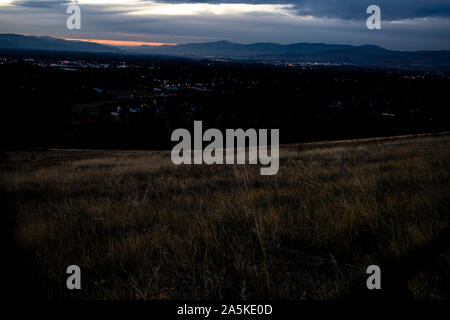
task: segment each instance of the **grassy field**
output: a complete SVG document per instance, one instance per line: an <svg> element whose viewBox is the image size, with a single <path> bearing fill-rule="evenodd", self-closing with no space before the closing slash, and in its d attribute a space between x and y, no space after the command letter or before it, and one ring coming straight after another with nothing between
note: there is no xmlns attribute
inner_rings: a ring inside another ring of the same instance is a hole
<svg viewBox="0 0 450 320"><path fill-rule="evenodd" d="M193 166L173 166L168 152L128 151L53 150L30 152L9 152L1 164L1 186L8 202L14 228L12 235L19 254L23 272L31 277L47 299L220 299L224 298L319 299L352 298L365 295L366 267L373 264L381 265L383 294L388 297L426 299L450 298L450 175L450 135L442 134L282 146L280 153L280 170L276 176L259 176L259 166ZM82 272L82 291L66 290L66 267L72 264L80 265Z"/></svg>

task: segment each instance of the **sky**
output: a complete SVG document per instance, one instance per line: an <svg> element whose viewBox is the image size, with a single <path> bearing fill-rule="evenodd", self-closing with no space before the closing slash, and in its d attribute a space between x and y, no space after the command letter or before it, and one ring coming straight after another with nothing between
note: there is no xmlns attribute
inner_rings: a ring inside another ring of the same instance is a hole
<svg viewBox="0 0 450 320"><path fill-rule="evenodd" d="M450 50L450 0L250 0L231 0L225 1L191 0L81 0L77 1L61 0L0 0L0 33L12 33L55 36L60 38L88 40L120 45L133 45L148 44L153 45L226 40L239 43L272 42L280 43L317 42L361 45L372 44L395 50ZM68 30L66 26L67 7L72 4L77 4L81 10L81 30ZM378 30L368 30L365 22L369 16L366 12L367 7L374 4L381 8L382 29Z"/></svg>

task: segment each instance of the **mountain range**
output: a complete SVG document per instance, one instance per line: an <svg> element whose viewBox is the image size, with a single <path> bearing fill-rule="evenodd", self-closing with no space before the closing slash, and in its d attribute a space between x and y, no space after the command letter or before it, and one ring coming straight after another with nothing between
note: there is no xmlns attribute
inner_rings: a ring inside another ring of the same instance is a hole
<svg viewBox="0 0 450 320"><path fill-rule="evenodd" d="M344 64L389 68L432 69L450 71L450 51L397 51L389 50L373 45L365 45L359 46L335 44L313 43L297 43L284 45L275 43L263 43L241 44L224 41L201 43L192 43L175 45L120 47L106 45L90 42L67 40L46 36L27 36L15 34L0 34L0 50L10 49L17 50L32 50L110 53L114 53L138 55L158 55L218 59L264 61L277 61L289 63L301 63Z"/></svg>
<svg viewBox="0 0 450 320"><path fill-rule="evenodd" d="M123 50L112 46L108 46L96 43L80 41L71 41L53 37L45 36L28 36L16 34L0 34L0 49L34 50L57 51L89 52L120 52Z"/></svg>

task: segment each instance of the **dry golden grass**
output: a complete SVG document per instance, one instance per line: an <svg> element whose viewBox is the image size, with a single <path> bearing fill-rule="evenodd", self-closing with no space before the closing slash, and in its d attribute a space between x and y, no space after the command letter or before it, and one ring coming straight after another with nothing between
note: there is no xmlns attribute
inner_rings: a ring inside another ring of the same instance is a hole
<svg viewBox="0 0 450 320"><path fill-rule="evenodd" d="M15 242L21 248L24 266L31 273L48 298L113 299L218 299L226 298L327 299L343 297L365 283L367 265L407 265L408 255L433 243L450 227L450 137L446 135L284 146L280 151L280 172L274 176L260 176L258 166L173 166L168 152L122 151L77 151L17 152L9 154L9 161L2 163L1 183L9 200L16 225L14 232ZM406 290L413 298L447 298L449 293L450 254L445 246L417 270L405 272ZM82 290L74 292L66 289L66 266L78 264L82 271Z"/></svg>

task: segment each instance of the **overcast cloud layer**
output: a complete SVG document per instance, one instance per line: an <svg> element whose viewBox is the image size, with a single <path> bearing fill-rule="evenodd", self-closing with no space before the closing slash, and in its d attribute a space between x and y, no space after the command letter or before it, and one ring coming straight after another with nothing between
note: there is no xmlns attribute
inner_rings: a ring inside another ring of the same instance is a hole
<svg viewBox="0 0 450 320"><path fill-rule="evenodd" d="M0 33L13 33L50 35L68 38L78 38L176 43L224 40L244 43L257 42L275 42L282 43L305 42L316 42L358 44L376 44L390 49L411 50L429 50L450 49L450 0L347 0L343 1L331 0L229 0L225 1L187 0L161 0L157 1L137 0L126 1L118 0L79 0L78 4L82 11L82 30L66 30L66 7L75 1L54 0L12 1L0 0ZM371 3L381 6L382 18L382 30L368 30L365 25L367 17L366 9Z"/></svg>

